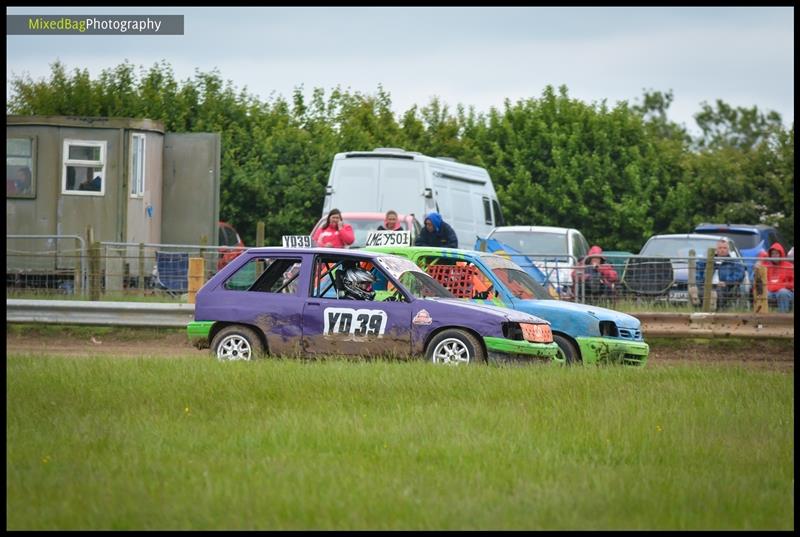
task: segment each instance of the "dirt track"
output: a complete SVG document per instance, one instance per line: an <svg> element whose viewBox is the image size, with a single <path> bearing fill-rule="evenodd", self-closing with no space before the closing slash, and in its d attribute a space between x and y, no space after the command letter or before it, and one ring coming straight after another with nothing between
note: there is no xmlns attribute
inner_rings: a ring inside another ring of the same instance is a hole
<svg viewBox="0 0 800 537"><path fill-rule="evenodd" d="M209 357L208 350L199 351L190 345L185 333L128 333L118 334L100 330L94 335L90 329L82 329L79 333L67 334L37 330L29 331L14 330L7 332L7 352L57 355L62 356L95 356L111 354L117 356L154 356L196 358L201 359ZM663 367L678 364L713 364L738 365L784 371L793 373L794 363L794 340L739 339L735 341L715 340L654 339L650 342L651 352L647 367Z"/></svg>

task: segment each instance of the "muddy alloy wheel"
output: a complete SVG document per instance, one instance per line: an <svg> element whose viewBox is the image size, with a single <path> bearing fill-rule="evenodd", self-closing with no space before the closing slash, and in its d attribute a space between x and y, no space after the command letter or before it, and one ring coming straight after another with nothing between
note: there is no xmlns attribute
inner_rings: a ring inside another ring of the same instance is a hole
<svg viewBox="0 0 800 537"><path fill-rule="evenodd" d="M229 326L217 333L213 340L211 347L218 360L222 361L251 360L259 356L263 351L261 342L254 331L248 327L240 326Z"/></svg>
<svg viewBox="0 0 800 537"><path fill-rule="evenodd" d="M436 335L429 343L426 352L427 359L437 364L453 365L472 364L485 362L485 353L477 339L470 333L457 329L447 329Z"/></svg>

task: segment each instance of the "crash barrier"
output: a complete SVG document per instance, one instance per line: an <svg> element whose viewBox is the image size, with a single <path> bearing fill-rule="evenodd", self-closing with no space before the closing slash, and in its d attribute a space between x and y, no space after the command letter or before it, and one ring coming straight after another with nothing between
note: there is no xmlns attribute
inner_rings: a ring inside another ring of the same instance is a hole
<svg viewBox="0 0 800 537"><path fill-rule="evenodd" d="M174 304L131 302L7 299L7 322L17 323L71 324L114 326L168 327L183 328L193 320L195 305L191 304ZM744 337L767 338L794 338L793 314L676 313L634 313L641 322L644 337Z"/></svg>
<svg viewBox="0 0 800 537"><path fill-rule="evenodd" d="M95 242L71 235L7 235L7 297L36 295L48 298L59 295L78 296L93 300L111 296L148 296L155 295L180 299L190 291L189 260L193 258L203 259L203 272L200 278L200 286L245 249L235 247L147 243ZM69 240L76 247L66 248Z"/></svg>
<svg viewBox="0 0 800 537"><path fill-rule="evenodd" d="M194 304L176 304L129 302L54 300L7 299L7 322L19 323L67 324L110 326L169 327L183 328L194 319Z"/></svg>
<svg viewBox="0 0 800 537"><path fill-rule="evenodd" d="M642 322L642 331L645 337L744 337L767 338L794 338L794 314L778 313L760 314L704 313L700 312L688 314L664 313L639 313L633 314Z"/></svg>

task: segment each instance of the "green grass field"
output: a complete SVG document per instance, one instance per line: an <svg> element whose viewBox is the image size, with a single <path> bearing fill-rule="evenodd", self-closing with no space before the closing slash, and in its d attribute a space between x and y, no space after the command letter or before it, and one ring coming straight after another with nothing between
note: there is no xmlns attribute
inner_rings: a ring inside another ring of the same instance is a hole
<svg viewBox="0 0 800 537"><path fill-rule="evenodd" d="M7 361L7 529L773 529L794 529L794 374L731 367L681 366L664 368L436 367L428 363L272 360L249 363L218 363L210 358L76 358L11 355Z"/></svg>

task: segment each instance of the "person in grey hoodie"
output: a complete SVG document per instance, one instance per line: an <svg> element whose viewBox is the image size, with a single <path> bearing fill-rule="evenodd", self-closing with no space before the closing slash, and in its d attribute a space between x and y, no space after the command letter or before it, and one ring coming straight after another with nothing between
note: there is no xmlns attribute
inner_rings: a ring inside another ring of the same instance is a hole
<svg viewBox="0 0 800 537"><path fill-rule="evenodd" d="M425 217L424 226L420 234L415 241L415 246L426 246L450 248L458 248L458 240L455 232L451 226L444 221L438 212L431 212Z"/></svg>

